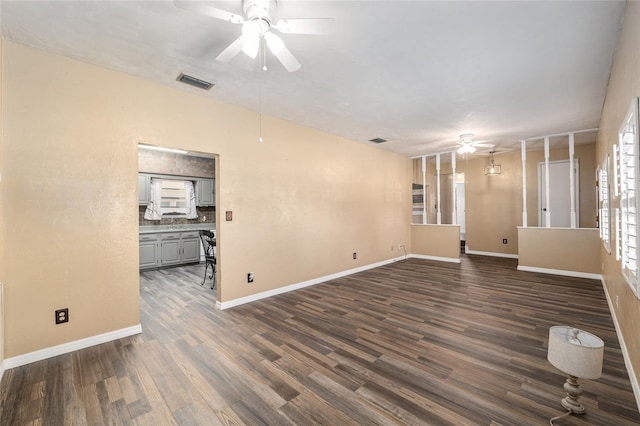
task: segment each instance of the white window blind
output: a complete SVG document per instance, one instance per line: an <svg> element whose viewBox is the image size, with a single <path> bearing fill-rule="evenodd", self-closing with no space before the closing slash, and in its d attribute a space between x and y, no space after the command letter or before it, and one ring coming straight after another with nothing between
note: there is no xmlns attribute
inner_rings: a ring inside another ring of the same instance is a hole
<svg viewBox="0 0 640 426"><path fill-rule="evenodd" d="M602 167L599 171L600 211L600 235L606 250L610 253L611 251L611 241L610 239L611 227L609 199L609 158L607 155Z"/></svg>
<svg viewBox="0 0 640 426"><path fill-rule="evenodd" d="M616 256L616 260L619 261L621 260L621 234L620 213L620 209L616 207L615 212L615 236L616 246L615 252Z"/></svg>
<svg viewBox="0 0 640 426"><path fill-rule="evenodd" d="M422 184L415 184L415 182L412 186L412 224L423 224L423 214L424 210L425 196Z"/></svg>
<svg viewBox="0 0 640 426"><path fill-rule="evenodd" d="M617 197L620 195L619 172L619 145L615 144L613 147L613 168L614 166L613 174L614 182L613 189L614 187L613 195Z"/></svg>
<svg viewBox="0 0 640 426"><path fill-rule="evenodd" d="M162 180L161 203L162 217L187 217L187 196L185 188L185 182L178 180Z"/></svg>
<svg viewBox="0 0 640 426"><path fill-rule="evenodd" d="M637 296L639 295L638 272L638 242L637 223L638 201L637 192L638 184L638 98L634 98L630 109L619 131L619 159L620 165L619 169L620 195L620 216L621 228L620 237L622 274Z"/></svg>

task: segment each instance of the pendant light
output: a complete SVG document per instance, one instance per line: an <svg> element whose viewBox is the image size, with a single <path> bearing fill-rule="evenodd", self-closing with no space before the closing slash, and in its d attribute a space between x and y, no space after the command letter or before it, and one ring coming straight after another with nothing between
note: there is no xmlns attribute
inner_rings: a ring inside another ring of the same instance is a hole
<svg viewBox="0 0 640 426"><path fill-rule="evenodd" d="M484 174L487 175L497 175L501 174L501 166L494 163L494 155L495 151L491 151L490 154L490 164L484 167Z"/></svg>

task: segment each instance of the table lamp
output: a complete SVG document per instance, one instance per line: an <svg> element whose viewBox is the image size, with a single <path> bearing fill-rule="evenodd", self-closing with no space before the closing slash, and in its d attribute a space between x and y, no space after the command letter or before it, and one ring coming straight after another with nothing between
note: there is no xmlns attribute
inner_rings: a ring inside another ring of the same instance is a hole
<svg viewBox="0 0 640 426"><path fill-rule="evenodd" d="M561 401L562 406L567 409L569 413L584 414L585 409L578 399L582 392L578 383L577 378L596 379L600 377L602 373L604 342L593 334L568 326L552 326L549 332L548 360L552 365L568 375L566 382L563 387L567 394Z"/></svg>

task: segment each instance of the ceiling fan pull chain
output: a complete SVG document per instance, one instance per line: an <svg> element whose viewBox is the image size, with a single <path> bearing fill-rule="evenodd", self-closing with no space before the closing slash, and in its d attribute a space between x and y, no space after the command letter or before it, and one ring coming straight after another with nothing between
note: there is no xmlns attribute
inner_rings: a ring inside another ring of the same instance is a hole
<svg viewBox="0 0 640 426"><path fill-rule="evenodd" d="M262 60L263 64L262 69L263 71L267 71L266 61L265 42L264 38L261 38L261 44Z"/></svg>

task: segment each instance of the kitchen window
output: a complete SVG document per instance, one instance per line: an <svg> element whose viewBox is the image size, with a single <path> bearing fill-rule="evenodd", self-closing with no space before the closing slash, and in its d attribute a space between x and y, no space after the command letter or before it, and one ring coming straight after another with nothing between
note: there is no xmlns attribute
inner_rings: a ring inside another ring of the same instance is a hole
<svg viewBox="0 0 640 426"><path fill-rule="evenodd" d="M169 218L183 218L192 219L197 218L195 202L195 191L193 181L166 179L160 179L152 178L149 202L144 217L148 220L159 220Z"/></svg>
<svg viewBox="0 0 640 426"><path fill-rule="evenodd" d="M161 180L161 199L160 204L163 218L178 217L186 218L187 214L187 207L188 199L186 193L186 181L170 180Z"/></svg>

